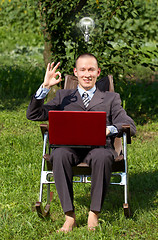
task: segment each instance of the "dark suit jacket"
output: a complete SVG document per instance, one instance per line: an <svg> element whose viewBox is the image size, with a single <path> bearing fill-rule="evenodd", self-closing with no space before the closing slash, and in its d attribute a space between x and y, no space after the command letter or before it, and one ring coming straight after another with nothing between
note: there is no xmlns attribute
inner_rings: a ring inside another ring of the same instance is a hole
<svg viewBox="0 0 158 240"><path fill-rule="evenodd" d="M44 104L44 99L38 100L33 96L27 110L27 119L35 121L44 121L48 120L48 112L51 110L77 111L105 111L107 115L107 125L114 125L118 130L118 137L122 135L122 125L130 125L131 135L134 135L136 131L136 128L132 119L127 115L126 111L122 108L121 104L121 100L119 94L114 92L101 92L98 87L87 109L84 107L82 99L77 89L63 90L58 90L55 98L48 103ZM113 148L113 138L109 137L107 139L107 145Z"/></svg>

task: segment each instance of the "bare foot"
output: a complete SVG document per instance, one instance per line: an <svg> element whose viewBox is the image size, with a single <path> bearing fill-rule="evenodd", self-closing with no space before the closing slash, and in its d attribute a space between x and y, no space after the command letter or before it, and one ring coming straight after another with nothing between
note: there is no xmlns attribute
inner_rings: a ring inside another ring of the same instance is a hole
<svg viewBox="0 0 158 240"><path fill-rule="evenodd" d="M95 229L98 225L98 222L99 212L90 211L89 213L88 220L88 230L95 231Z"/></svg>
<svg viewBox="0 0 158 240"><path fill-rule="evenodd" d="M58 231L57 229L57 232L64 232L66 233L72 231L74 227L78 226L76 225L75 214L74 212L70 211L71 212L67 212L65 215L65 221L62 227L62 229L61 227Z"/></svg>

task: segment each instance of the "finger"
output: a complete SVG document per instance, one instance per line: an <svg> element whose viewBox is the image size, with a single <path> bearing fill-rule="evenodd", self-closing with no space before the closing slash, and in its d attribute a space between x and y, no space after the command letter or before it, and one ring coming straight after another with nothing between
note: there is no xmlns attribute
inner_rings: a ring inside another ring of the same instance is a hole
<svg viewBox="0 0 158 240"><path fill-rule="evenodd" d="M50 70L53 68L54 64L54 62L52 62L50 66Z"/></svg>
<svg viewBox="0 0 158 240"><path fill-rule="evenodd" d="M55 73L55 79L58 75L60 79L61 77L61 73L59 71Z"/></svg>
<svg viewBox="0 0 158 240"><path fill-rule="evenodd" d="M107 137L110 133L110 131L107 127L106 129L106 135Z"/></svg>
<svg viewBox="0 0 158 240"><path fill-rule="evenodd" d="M47 71L51 70L50 69L50 63L48 63L47 66Z"/></svg>
<svg viewBox="0 0 158 240"><path fill-rule="evenodd" d="M59 61L53 69L54 70L56 71L60 64L60 63Z"/></svg>
<svg viewBox="0 0 158 240"><path fill-rule="evenodd" d="M62 78L60 76L57 80L56 84L57 82L57 84L62 81Z"/></svg>

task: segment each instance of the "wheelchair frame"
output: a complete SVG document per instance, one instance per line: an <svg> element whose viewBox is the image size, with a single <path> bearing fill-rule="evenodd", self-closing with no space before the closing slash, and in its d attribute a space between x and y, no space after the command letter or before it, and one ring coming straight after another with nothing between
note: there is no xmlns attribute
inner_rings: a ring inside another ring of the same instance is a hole
<svg viewBox="0 0 158 240"><path fill-rule="evenodd" d="M42 165L41 172L40 187L39 200L36 204L36 209L39 216L40 217L46 217L49 213L50 207L50 203L52 199L54 193L50 191L50 184L54 184L56 182L54 181L50 181L53 176L53 170L51 169L51 165L49 161L50 155L50 146L48 146L49 148L49 154L47 154L47 146L49 142L49 136L48 125L46 124L42 124L40 125L43 137L43 150ZM112 176L120 176L120 182L111 182L112 185L117 185L124 186L124 202L123 206L124 212L125 217L130 217L131 213L130 208L128 201L129 199L128 180L128 176L127 155L127 144L131 144L130 130L130 126L123 126L123 154L119 155L115 160L115 161L112 172ZM73 166L74 176L79 177L79 181L74 181L72 182L81 183L90 183L91 181L87 179L91 176L90 173L91 171L89 166L85 163L80 163L78 166L74 167ZM45 207L43 209L42 201L43 189L43 185L47 184L47 202ZM124 169L121 172L120 169ZM46 168L47 165L47 170Z"/></svg>

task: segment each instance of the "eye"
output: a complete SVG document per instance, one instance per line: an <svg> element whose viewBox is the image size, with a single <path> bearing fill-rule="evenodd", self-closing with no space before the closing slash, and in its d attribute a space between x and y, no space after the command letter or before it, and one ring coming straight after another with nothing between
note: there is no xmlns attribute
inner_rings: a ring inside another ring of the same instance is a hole
<svg viewBox="0 0 158 240"><path fill-rule="evenodd" d="M95 69L94 68L90 68L89 71L95 71Z"/></svg>

